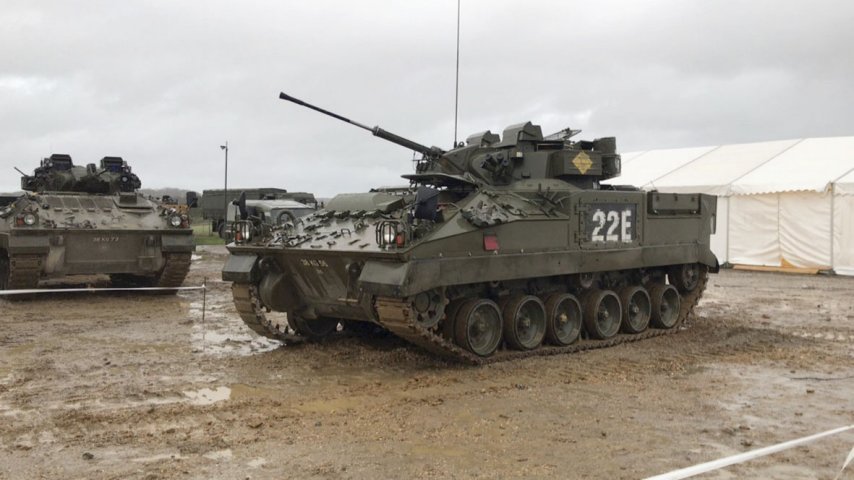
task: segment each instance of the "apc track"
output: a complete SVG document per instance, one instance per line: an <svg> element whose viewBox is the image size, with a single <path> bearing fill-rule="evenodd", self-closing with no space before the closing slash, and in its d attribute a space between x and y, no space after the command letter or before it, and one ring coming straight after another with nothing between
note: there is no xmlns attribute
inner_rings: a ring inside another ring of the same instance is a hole
<svg viewBox="0 0 854 480"><path fill-rule="evenodd" d="M0 283L0 290L14 290L33 289L37 288L44 259L42 255L13 255L8 258L0 258L0 281L8 279L5 284ZM166 288L180 287L189 271L191 262L191 254L182 253L164 254L165 264L162 271L150 282L146 286Z"/></svg>
<svg viewBox="0 0 854 480"><path fill-rule="evenodd" d="M481 365L536 356L557 355L610 347L618 345L676 333L688 325L688 320L708 284L708 271L702 270L696 286L690 291L680 295L679 317L671 328L649 328L639 333L619 333L607 339L591 339L585 334L576 342L566 346L559 346L542 344L537 348L529 350L514 350L501 348L489 357L478 356L453 343L447 331L425 328L417 323L410 302L402 299L378 297L375 304L379 324L392 333L410 343L449 360L475 365ZM265 315L265 308L258 295L256 285L235 283L232 288L235 305L241 318L248 327L258 334L273 339L284 341L296 341L311 340L313 336L289 333L286 325L273 324ZM293 325L292 329L298 332L305 324Z"/></svg>
<svg viewBox="0 0 854 480"><path fill-rule="evenodd" d="M42 266L43 258L39 255L13 255L8 258L4 258L0 259L0 282L8 278L7 285L0 284L0 290L33 289L37 287ZM6 274L5 269L8 269L8 276Z"/></svg>

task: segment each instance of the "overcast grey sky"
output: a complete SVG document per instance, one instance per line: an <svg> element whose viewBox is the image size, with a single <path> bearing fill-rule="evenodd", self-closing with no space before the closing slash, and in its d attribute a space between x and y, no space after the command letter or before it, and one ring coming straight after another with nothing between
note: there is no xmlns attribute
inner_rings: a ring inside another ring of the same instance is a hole
<svg viewBox="0 0 854 480"><path fill-rule="evenodd" d="M311 191L323 196L402 182L397 175L411 171L411 152L373 137L368 133L276 98L280 91L423 143L448 148L453 140L453 115L456 0L362 1L349 0L281 1L4 1L0 23L0 191L16 190L20 181L13 165L30 172L49 153L70 153L78 165L93 162L108 154L128 159L145 187L217 188L222 186L223 154L218 145L230 141L229 186L270 186ZM581 137L616 136L621 151L819 136L854 135L854 1L548 1L462 0L460 138L487 128L499 133L506 125L531 119L549 133L568 126L585 130Z"/></svg>

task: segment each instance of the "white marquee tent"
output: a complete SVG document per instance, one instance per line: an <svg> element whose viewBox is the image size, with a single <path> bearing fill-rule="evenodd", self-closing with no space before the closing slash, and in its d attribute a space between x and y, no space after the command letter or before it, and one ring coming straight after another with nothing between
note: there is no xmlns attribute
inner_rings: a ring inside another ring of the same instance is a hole
<svg viewBox="0 0 854 480"><path fill-rule="evenodd" d="M825 270L832 269L840 274L854 275L854 137L832 137L691 148L656 150L623 154L622 175L609 183L635 185L650 190L681 193L694 192L718 195L717 231L712 240L712 248L721 263L777 267L794 267Z"/></svg>

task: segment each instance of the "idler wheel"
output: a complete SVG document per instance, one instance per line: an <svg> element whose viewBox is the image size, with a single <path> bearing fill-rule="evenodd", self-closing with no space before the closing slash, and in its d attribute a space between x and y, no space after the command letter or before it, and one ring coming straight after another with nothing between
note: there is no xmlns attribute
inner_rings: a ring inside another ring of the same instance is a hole
<svg viewBox="0 0 854 480"><path fill-rule="evenodd" d="M444 297L440 291L436 290L433 290L420 293L411 298L410 302L418 324L425 328L432 328L436 326L444 316L445 302Z"/></svg>
<svg viewBox="0 0 854 480"><path fill-rule="evenodd" d="M530 295L517 295L509 298L502 308L504 337L510 347L519 350L532 350L541 344L546 332L546 311L542 301L537 297Z"/></svg>
<svg viewBox="0 0 854 480"><path fill-rule="evenodd" d="M546 328L546 338L549 343L560 346L564 346L569 345L577 341L580 335L582 323L582 315L581 306L577 298L571 294L564 294L556 293L547 297L544 305L547 319Z"/></svg>
<svg viewBox="0 0 854 480"><path fill-rule="evenodd" d="M678 291L673 285L657 284L650 288L649 293L651 300L651 323L655 328L668 329L673 328L678 322L681 303L681 299Z"/></svg>
<svg viewBox="0 0 854 480"><path fill-rule="evenodd" d="M628 286L623 288L618 292L623 311L621 326L623 332L635 334L644 331L649 325L652 309L650 296L646 290L640 286Z"/></svg>
<svg viewBox="0 0 854 480"><path fill-rule="evenodd" d="M502 338L502 320L500 311L496 303L487 299L470 299L460 307L455 318L454 333L455 342L461 347L479 356L486 357L494 353L498 347Z"/></svg>
<svg viewBox="0 0 854 480"><path fill-rule="evenodd" d="M337 319L325 317L319 317L315 319L308 320L298 316L289 314L287 320L291 328L298 334L306 337L311 340L321 340L336 330L339 322Z"/></svg>
<svg viewBox="0 0 854 480"><path fill-rule="evenodd" d="M668 271L668 275L669 283L675 287L680 293L688 293L694 291L699 284L702 273L703 266L697 263L685 264L672 266Z"/></svg>
<svg viewBox="0 0 854 480"><path fill-rule="evenodd" d="M606 339L612 337L617 334L620 328L622 315L622 310L619 297L612 290L592 290L584 296L583 303L583 317L585 326L591 337L598 339Z"/></svg>

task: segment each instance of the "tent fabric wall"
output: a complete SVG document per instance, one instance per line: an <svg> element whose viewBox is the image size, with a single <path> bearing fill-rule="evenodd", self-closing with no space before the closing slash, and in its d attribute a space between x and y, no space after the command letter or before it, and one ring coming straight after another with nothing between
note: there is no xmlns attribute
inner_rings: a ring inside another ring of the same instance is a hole
<svg viewBox="0 0 854 480"><path fill-rule="evenodd" d="M833 268L836 273L843 275L854 275L854 183L850 185L852 194L834 194L833 200Z"/></svg>
<svg viewBox="0 0 854 480"><path fill-rule="evenodd" d="M779 237L781 258L779 266L791 266L809 268L829 269L831 265L831 193L799 192L785 192L779 194Z"/></svg>
<svg viewBox="0 0 854 480"><path fill-rule="evenodd" d="M831 268L831 197L830 193L798 192L779 193L758 195L739 195L728 197L730 206L729 243L728 253L723 256L731 264L827 269Z"/></svg>
<svg viewBox="0 0 854 480"><path fill-rule="evenodd" d="M729 212L729 249L728 262L734 264L758 265L763 266L779 266L781 257L778 227L778 219L779 203L777 194L738 196L730 197Z"/></svg>

